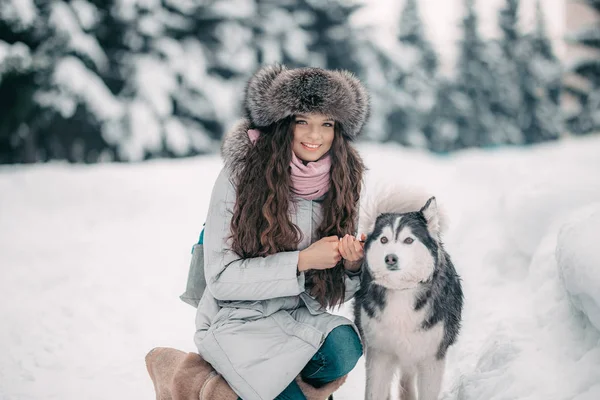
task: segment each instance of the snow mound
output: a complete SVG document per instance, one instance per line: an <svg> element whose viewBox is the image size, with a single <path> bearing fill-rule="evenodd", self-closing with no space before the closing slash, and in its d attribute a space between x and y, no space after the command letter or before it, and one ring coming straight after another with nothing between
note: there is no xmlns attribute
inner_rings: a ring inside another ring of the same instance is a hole
<svg viewBox="0 0 600 400"><path fill-rule="evenodd" d="M578 174L574 171L570 171L561 176L553 176L531 183L525 184L509 193L504 200L504 210L506 217L506 226L508 238L517 249L529 256L533 255L544 236L553 224L562 220L574 210L593 202L600 201L600 181L596 176Z"/></svg>
<svg viewBox="0 0 600 400"><path fill-rule="evenodd" d="M596 246L600 237L600 203L596 203L580 210L562 226L558 236L556 255L560 276L573 305L585 314L596 328L600 331L600 256L597 251Z"/></svg>

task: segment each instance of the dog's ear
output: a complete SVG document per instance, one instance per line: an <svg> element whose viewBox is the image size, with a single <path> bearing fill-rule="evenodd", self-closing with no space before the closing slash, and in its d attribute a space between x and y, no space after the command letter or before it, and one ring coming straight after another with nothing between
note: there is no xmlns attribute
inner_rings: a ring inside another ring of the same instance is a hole
<svg viewBox="0 0 600 400"><path fill-rule="evenodd" d="M437 204L435 197L430 197L426 203L420 211L426 219L429 232L433 237L438 237L440 232L440 221Z"/></svg>

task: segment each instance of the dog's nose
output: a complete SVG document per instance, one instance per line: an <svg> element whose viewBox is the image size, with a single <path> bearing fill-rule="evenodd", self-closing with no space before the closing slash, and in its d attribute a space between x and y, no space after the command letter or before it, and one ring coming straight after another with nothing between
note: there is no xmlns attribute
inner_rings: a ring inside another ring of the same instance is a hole
<svg viewBox="0 0 600 400"><path fill-rule="evenodd" d="M389 254L385 256L385 262L388 268L391 269L397 269L398 267L397 262L398 264L398 257L394 254Z"/></svg>

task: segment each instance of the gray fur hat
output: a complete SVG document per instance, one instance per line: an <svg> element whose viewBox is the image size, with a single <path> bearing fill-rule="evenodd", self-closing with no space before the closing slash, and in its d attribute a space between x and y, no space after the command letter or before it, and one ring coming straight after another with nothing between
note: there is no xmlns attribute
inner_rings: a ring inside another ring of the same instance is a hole
<svg viewBox="0 0 600 400"><path fill-rule="evenodd" d="M369 96L366 90L359 80L350 72L342 70L334 71L317 68L305 68L289 69L281 65L274 65L264 67L257 71L249 81L246 87L244 105L248 118L255 127L264 127L289 116L304 113L318 112L332 118L343 126L344 132L352 139L358 136L369 114Z"/></svg>

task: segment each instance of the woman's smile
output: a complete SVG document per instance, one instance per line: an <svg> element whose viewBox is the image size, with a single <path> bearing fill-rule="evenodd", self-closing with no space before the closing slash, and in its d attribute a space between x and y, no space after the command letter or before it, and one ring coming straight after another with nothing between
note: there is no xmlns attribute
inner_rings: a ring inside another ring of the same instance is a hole
<svg viewBox="0 0 600 400"><path fill-rule="evenodd" d="M318 149L321 145L319 144L311 144L302 142L303 147L309 151L314 151Z"/></svg>

